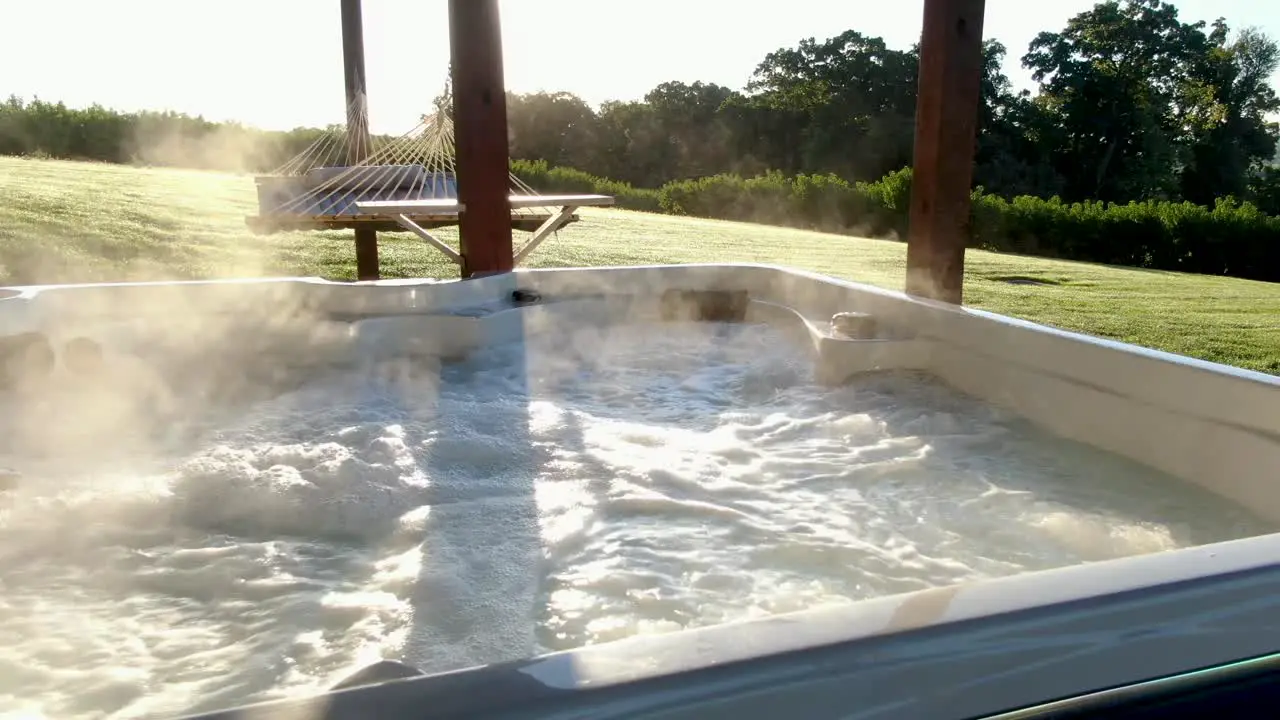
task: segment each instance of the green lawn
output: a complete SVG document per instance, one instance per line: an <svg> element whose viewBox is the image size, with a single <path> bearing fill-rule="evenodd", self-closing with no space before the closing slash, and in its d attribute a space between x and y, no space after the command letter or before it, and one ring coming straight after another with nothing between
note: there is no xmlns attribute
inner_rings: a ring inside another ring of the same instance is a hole
<svg viewBox="0 0 1280 720"><path fill-rule="evenodd" d="M0 282L11 284L47 282L198 278L265 275L315 275L333 279L352 279L354 256L349 233L292 233L258 237L247 231L242 218L255 210L255 191L251 177L191 171L0 158ZM1052 325L1280 375L1280 284L1130 269L971 251L966 262L966 301L969 305ZM583 220L542 245L532 258L535 267L700 262L761 262L782 264L890 288L902 287L906 246L900 243L736 223L607 210L584 210ZM387 277L452 277L456 270L442 256L408 234L386 234L381 241L382 270ZM1010 284L1006 278L1035 278L1046 285ZM453 242L457 235L445 229L440 236Z"/></svg>

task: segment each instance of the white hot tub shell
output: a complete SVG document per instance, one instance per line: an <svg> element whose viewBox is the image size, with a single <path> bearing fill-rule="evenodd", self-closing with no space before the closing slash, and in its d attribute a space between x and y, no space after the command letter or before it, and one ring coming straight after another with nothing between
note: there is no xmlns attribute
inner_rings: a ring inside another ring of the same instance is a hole
<svg viewBox="0 0 1280 720"><path fill-rule="evenodd" d="M760 265L691 265L623 268L531 270L463 282L404 281L343 284L308 278L210 282L11 287L0 301L0 335L42 330L56 340L82 334L126 346L162 326L183 328L169 346L225 365L294 366L410 355L455 358L492 343L518 339L564 322L605 324L707 311L697 298L718 292L732 315L785 328L812 349L818 377L833 384L870 370L919 370L1065 437L1113 452L1210 491L1280 526L1280 378L1162 353L807 273ZM1280 644L1280 535L1265 536L906 594L738 624L643 637L513 663L354 688L310 700L261 705L206 717L564 717L726 718L800 716L808 718L968 718L988 715L1276 653ZM850 311L872 317L877 331L859 339L832 330L831 317ZM513 303L517 289L531 299Z"/></svg>

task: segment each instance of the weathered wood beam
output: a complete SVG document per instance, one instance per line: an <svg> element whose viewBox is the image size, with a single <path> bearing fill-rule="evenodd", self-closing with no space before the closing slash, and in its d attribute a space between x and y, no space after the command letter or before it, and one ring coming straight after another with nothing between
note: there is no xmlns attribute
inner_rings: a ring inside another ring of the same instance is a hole
<svg viewBox="0 0 1280 720"><path fill-rule="evenodd" d="M449 17L458 199L464 209L459 220L463 278L511 271L515 267L509 202L509 157L506 96L498 0L449 0Z"/></svg>
<svg viewBox="0 0 1280 720"><path fill-rule="evenodd" d="M969 216L978 109L983 63L982 42L985 0L925 0L920 53L912 186L909 221L906 290L910 294L958 304L962 301L964 256Z"/></svg>
<svg viewBox="0 0 1280 720"><path fill-rule="evenodd" d="M364 53L361 0L341 0L341 12L345 87L348 111L346 120L347 164L353 166L365 160L369 153L370 141L368 129L367 93ZM377 280L380 276L377 234L373 228L359 227L354 229L357 280Z"/></svg>

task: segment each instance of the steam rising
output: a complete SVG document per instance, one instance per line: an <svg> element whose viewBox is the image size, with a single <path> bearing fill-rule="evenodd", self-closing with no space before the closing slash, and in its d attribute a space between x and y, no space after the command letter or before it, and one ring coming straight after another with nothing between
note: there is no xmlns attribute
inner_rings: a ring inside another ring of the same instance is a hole
<svg viewBox="0 0 1280 720"><path fill-rule="evenodd" d="M131 160L136 165L217 170L239 174L265 171L264 158L271 158L279 154L282 142L277 136L231 124L220 124L195 136L184 131L181 126L175 124L156 127L141 126L135 129L131 144Z"/></svg>
<svg viewBox="0 0 1280 720"><path fill-rule="evenodd" d="M530 328L528 337L450 360L404 351L405 329L378 288L225 285L219 292L187 293L182 286L148 287L118 294L78 289L30 303L28 318L61 316L54 343L82 335L102 340L110 356L134 358L161 377L173 393L177 419L154 423L151 405L118 404L135 396L122 379L104 377L95 394L55 393L71 383L61 363L45 389L8 402L49 402L58 429L8 408L7 420L28 430L21 443L11 434L3 459L25 475L21 487L0 497L0 712L125 718L211 708L317 690L381 657L399 658L431 671L962 581L1201 543L1255 532L1256 523L1195 490L1110 456L1047 438L990 408L914 375L867 376L837 391L814 384L809 357L776 329L753 324L592 325L590 300ZM350 321L328 315L329 294L350 292L377 318Z"/></svg>

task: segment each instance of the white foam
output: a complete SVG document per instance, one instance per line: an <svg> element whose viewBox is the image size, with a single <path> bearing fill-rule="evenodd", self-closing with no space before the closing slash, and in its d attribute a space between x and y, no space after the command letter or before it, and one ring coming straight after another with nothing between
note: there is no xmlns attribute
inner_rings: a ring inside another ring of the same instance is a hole
<svg viewBox="0 0 1280 720"><path fill-rule="evenodd" d="M809 362L777 332L760 326L620 327L494 347L460 365L415 372L396 364L317 377L300 389L215 418L152 452L89 465L17 455L0 459L26 475L20 489L0 496L0 715L124 718L226 706L315 690L380 657L401 658L432 672L645 633L661 632L980 578L1177 547L1250 534L1264 529L1201 492L1113 457L1036 434L1014 419L916 376L867 376L834 391L811 384Z"/></svg>

